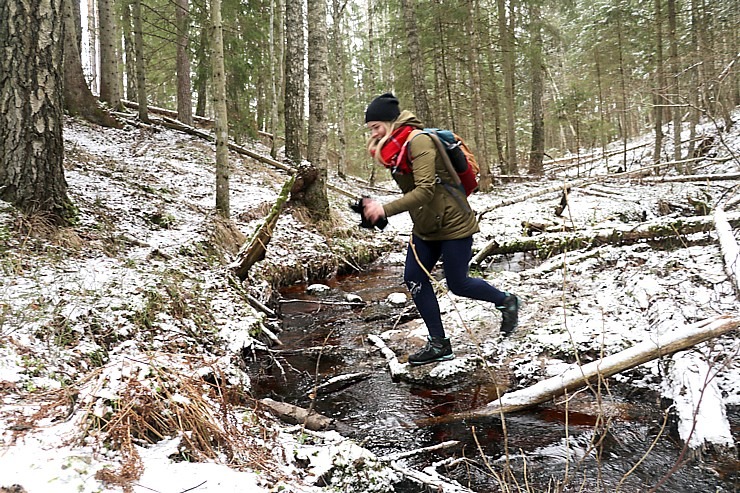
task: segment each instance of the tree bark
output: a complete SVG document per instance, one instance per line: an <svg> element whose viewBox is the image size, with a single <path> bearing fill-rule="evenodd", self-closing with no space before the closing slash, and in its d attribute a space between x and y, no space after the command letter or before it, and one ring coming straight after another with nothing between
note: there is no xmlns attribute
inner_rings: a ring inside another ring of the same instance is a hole
<svg viewBox="0 0 740 493"><path fill-rule="evenodd" d="M118 30L114 4L114 0L98 0L99 18L100 67L100 99L109 104L112 109L117 110L121 109L121 91L119 85L119 72L118 65L119 61L117 45L118 41Z"/></svg>
<svg viewBox="0 0 740 493"><path fill-rule="evenodd" d="M497 0L498 28L502 53L501 61L504 84L504 104L506 116L506 161L501 172L507 174L518 174L516 139L515 96L515 63L513 22L513 12L507 13L507 0Z"/></svg>
<svg viewBox="0 0 740 493"><path fill-rule="evenodd" d="M221 0L211 0L211 35L210 39L212 48L212 86L215 121L214 129L216 141L216 210L223 218L228 218L230 214L229 191L229 178L230 174L228 156L228 126L226 96L226 80L224 66L223 35L223 28L221 14Z"/></svg>
<svg viewBox="0 0 740 493"><path fill-rule="evenodd" d="M656 163L660 162L661 158L663 135L663 119L666 87L665 82L665 70L663 58L663 31L662 0L655 0L655 19L656 41L656 71L655 75L656 85L656 93L653 97L654 107L653 111L654 119L654 125L655 145L653 155L653 162Z"/></svg>
<svg viewBox="0 0 740 493"><path fill-rule="evenodd" d="M145 79L144 45L141 10L141 0L133 0L133 12L132 10L134 33L134 42L136 62L136 79L138 110L139 120L144 123L149 123L148 110L147 93Z"/></svg>
<svg viewBox="0 0 740 493"><path fill-rule="evenodd" d="M346 2L340 4L339 0L332 0L332 11L333 27L331 43L333 54L332 58L336 63L336 70L333 71L332 83L333 89L336 93L336 132L338 157L336 165L337 176L345 177L345 173L347 158L346 118L345 101L345 89L346 60L344 42L344 33L342 26Z"/></svg>
<svg viewBox="0 0 740 493"><path fill-rule="evenodd" d="M401 5L405 28L410 68L411 68L411 84L413 89L414 103L416 115L426 126L433 127L434 123L432 119L426 88L424 58L420 45L416 21L417 16L415 6L415 0L401 0Z"/></svg>
<svg viewBox="0 0 740 493"><path fill-rule="evenodd" d="M547 402L568 392L588 385L594 380L603 379L653 360L688 348L730 332L740 326L740 319L727 316L721 316L658 335L620 352L583 365L573 364L560 375L547 379L527 388L504 394L497 400L491 402L485 407L469 411L431 419L417 424L424 425L495 416L523 410Z"/></svg>
<svg viewBox="0 0 740 493"><path fill-rule="evenodd" d="M126 80L125 87L122 87L123 93L121 97L133 100L138 100L136 69L136 59L135 50L134 31L132 15L132 11L134 7L133 1L128 0L123 4L122 15L122 26L123 48L125 56L124 70L126 74Z"/></svg>
<svg viewBox="0 0 740 493"><path fill-rule="evenodd" d="M667 0L669 54L671 75L670 91L672 103L673 138L674 148L673 158L675 162L681 159L681 110L679 84L679 72L678 45L676 29L677 16L676 7L676 0Z"/></svg>
<svg viewBox="0 0 740 493"><path fill-rule="evenodd" d="M177 84L177 109L178 119L186 125L193 125L192 104L191 69L190 61L189 48L190 41L189 30L190 18L188 8L188 0L177 0L175 6L176 12L177 34L177 57L176 62Z"/></svg>
<svg viewBox="0 0 740 493"><path fill-rule="evenodd" d="M326 186L327 182L328 126L327 122L328 88L328 60L327 45L328 41L326 20L327 16L326 0L308 0L308 64L309 86L309 112L307 156L308 160L315 169L316 179L307 184L303 196L303 201L309 210L313 220L318 222L329 220L330 212Z"/></svg>
<svg viewBox="0 0 740 493"><path fill-rule="evenodd" d="M300 0L287 0L285 18L286 47L285 62L285 114L284 118L285 126L285 155L295 166L302 162L301 146L303 139L303 110L305 89L304 78L304 64L303 5Z"/></svg>
<svg viewBox="0 0 740 493"><path fill-rule="evenodd" d="M0 199L10 202L27 214L45 213L56 224L66 224L74 217L74 208L68 196L63 166L64 147L62 138L64 17L63 0L36 0L32 1L6 0L0 4L0 48L3 55L0 59L0 120Z"/></svg>
<svg viewBox="0 0 740 493"><path fill-rule="evenodd" d="M86 82L81 61L78 25L80 24L78 17L80 11L73 8L74 2L65 1L64 22L65 31L64 40L64 108L70 116L79 116L91 122L103 126L120 128L120 124L107 112L102 109Z"/></svg>
<svg viewBox="0 0 740 493"><path fill-rule="evenodd" d="M530 47L531 53L531 118L532 122L530 155L528 172L533 175L542 175L545 144L543 98L544 89L543 84L544 65L543 58L543 43L541 29L541 21L540 7L537 0L532 0L530 7L530 35L532 42Z"/></svg>
<svg viewBox="0 0 740 493"><path fill-rule="evenodd" d="M480 50L480 39L476 21L479 17L476 0L468 0L467 8L469 13L467 24L470 42L467 46L467 53L469 69L471 80L472 102L472 113L474 129L474 138L475 146L473 150L480 168L479 189L484 192L490 191L492 182L484 134L484 119L483 112L480 61L478 54Z"/></svg>

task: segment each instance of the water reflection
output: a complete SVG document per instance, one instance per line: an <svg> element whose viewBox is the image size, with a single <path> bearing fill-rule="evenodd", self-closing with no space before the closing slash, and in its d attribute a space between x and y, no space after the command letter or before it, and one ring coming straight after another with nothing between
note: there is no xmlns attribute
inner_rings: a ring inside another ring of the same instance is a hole
<svg viewBox="0 0 740 493"><path fill-rule="evenodd" d="M279 336L284 345L276 353L287 373L258 360L251 367L256 397L267 396L305 407L312 404L309 396L315 385L337 375L366 371L369 377L315 399L313 406L318 412L341 421L356 431L353 438L378 455L407 451L451 440L461 441L461 447L407 459L409 466L423 468L434 462L452 457L460 459L449 465L446 474L476 492L514 491L539 492L644 492L663 481L656 491L687 493L740 491L738 461L691 463L676 468L681 447L671 426L662 426L663 413L653 401L641 403L620 399L618 388L612 387L610 420L596 409L574 410L547 406L507 416L435 425L419 428L416 423L420 420L476 408L497 398L494 384L462 382L442 388L429 388L391 380L384 360L368 349L367 334L385 331L389 321L363 322L359 309L343 305L321 304L315 301L341 302L346 293L356 293L369 302L378 302L393 292L404 291L400 283L401 267L388 267L357 276L342 277L329 282L332 292L319 296L305 294L305 286L297 286L284 292L284 297L304 302L285 304L282 308L284 327ZM413 484L403 483L396 488L400 493L427 491ZM737 441L740 414L736 409L729 412ZM582 399L592 402L594 398L586 394ZM662 478L676 467L669 477Z"/></svg>

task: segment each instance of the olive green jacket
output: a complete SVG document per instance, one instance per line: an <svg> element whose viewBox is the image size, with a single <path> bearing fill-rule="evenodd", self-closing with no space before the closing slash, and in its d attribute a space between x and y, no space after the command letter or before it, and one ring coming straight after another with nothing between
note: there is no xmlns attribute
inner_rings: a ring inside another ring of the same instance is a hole
<svg viewBox="0 0 740 493"><path fill-rule="evenodd" d="M425 134L420 134L411 138L408 144L412 165L413 173L405 175L393 174L394 179L403 193L402 197L384 205L384 210L387 217L408 211L414 224L413 233L424 240L434 241L466 238L479 231L477 220L464 192L450 185L453 181L431 137ZM394 124L394 129L404 124L423 129L422 123L410 111L403 111ZM442 183L438 183L437 176Z"/></svg>

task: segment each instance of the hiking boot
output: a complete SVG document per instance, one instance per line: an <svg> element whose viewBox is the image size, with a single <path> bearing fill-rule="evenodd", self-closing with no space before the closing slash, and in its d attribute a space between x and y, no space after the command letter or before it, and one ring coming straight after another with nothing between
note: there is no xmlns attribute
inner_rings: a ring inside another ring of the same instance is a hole
<svg viewBox="0 0 740 493"><path fill-rule="evenodd" d="M449 338L433 337L429 337L428 341L424 348L408 356L408 361L410 365L421 365L434 362L450 360L454 358Z"/></svg>
<svg viewBox="0 0 740 493"><path fill-rule="evenodd" d="M500 330L501 334L505 337L509 336L514 331L518 324L518 313L520 302L517 296L507 293L507 295L500 306L495 307L502 312L502 320Z"/></svg>

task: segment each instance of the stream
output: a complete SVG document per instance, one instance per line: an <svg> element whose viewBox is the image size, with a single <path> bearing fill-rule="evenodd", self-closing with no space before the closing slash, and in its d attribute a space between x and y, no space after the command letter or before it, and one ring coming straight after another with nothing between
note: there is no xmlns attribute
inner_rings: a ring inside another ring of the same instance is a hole
<svg viewBox="0 0 740 493"><path fill-rule="evenodd" d="M646 492L663 481L655 491L684 493L740 491L740 466L738 460L708 458L702 462L691 461L663 479L679 460L682 446L671 418L664 427L664 406L657 394L620 385L611 386L610 405L619 410L606 425L598 413L570 411L544 406L506 416L503 422L499 417L418 427L419 420L480 407L496 398L495 386L465 381L439 389L391 380L385 360L367 339L367 334L379 334L391 328L404 314L400 309L379 320L367 321L362 307L349 305L344 297L349 293L360 296L367 304L378 304L391 293L404 292L401 266L378 266L363 273L341 277L326 283L332 290L320 295L307 293L305 284L283 290L281 346L275 348L282 369L266 360L253 363L250 368L254 396L288 402L306 408L311 405L311 394L317 384L339 375L361 372L365 378L317 395L313 406L317 412L338 420L354 430L352 439L379 456L431 446L449 440L461 441L461 446L413 456L403 460L408 466L420 469L450 457L461 458L439 472L476 492L514 491L537 492ZM407 480L396 485L397 493L427 492L427 488ZM740 439L740 409L728 408L736 444Z"/></svg>

